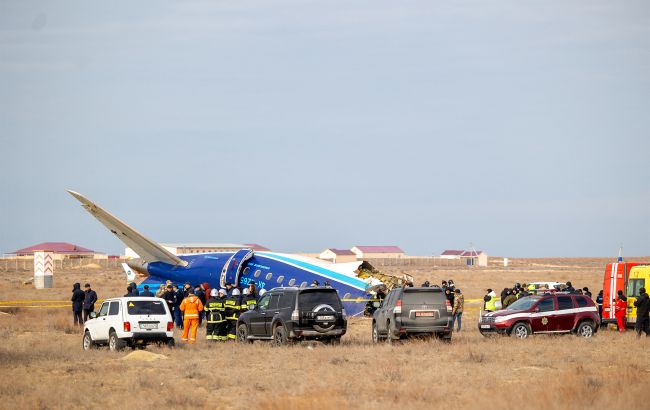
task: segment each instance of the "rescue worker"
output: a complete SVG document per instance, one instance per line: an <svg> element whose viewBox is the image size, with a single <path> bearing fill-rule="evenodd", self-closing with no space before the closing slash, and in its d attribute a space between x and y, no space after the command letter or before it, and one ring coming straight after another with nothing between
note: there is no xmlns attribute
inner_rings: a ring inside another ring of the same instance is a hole
<svg viewBox="0 0 650 410"><path fill-rule="evenodd" d="M507 294L503 302L502 306L504 309L508 306L515 302L517 299L517 297L513 294L514 290L508 289Z"/></svg>
<svg viewBox="0 0 650 410"><path fill-rule="evenodd" d="M244 311L250 310L254 310L257 303L257 298L250 293L249 288L244 288L243 293L241 304L241 310Z"/></svg>
<svg viewBox="0 0 650 410"><path fill-rule="evenodd" d="M180 309L184 314L184 319L182 341L194 344L196 340L196 334L198 329L199 319L199 313L203 311L204 307L199 298L194 294L194 290L190 288L188 291L188 296L184 298L180 305Z"/></svg>
<svg viewBox="0 0 650 410"><path fill-rule="evenodd" d="M222 321L221 312L222 314L222 302L219 301L217 288L210 291L210 297L207 299L205 307L206 321L207 322L206 329L206 340L216 341L220 340L219 329L218 330L219 325Z"/></svg>
<svg viewBox="0 0 650 410"><path fill-rule="evenodd" d="M154 297L155 295L149 289L149 285L144 285L144 289L141 295L139 296L150 297ZM161 296L159 296L157 297L162 297L162 293ZM161 287L163 286L162 284Z"/></svg>
<svg viewBox="0 0 650 410"><path fill-rule="evenodd" d="M83 304L83 312L84 316L83 319L85 323L88 319L90 313L94 311L94 305L98 298L96 292L91 289L91 285L87 282L84 287L85 288L85 292Z"/></svg>
<svg viewBox="0 0 650 410"><path fill-rule="evenodd" d="M526 288L529 294L529 295L533 295L537 294L537 290L534 284L529 284L527 288Z"/></svg>
<svg viewBox="0 0 650 410"><path fill-rule="evenodd" d="M603 294L603 290L600 290L598 294L596 299L596 303L598 306L599 316L602 323L602 317L603 301L604 297Z"/></svg>
<svg viewBox="0 0 650 410"><path fill-rule="evenodd" d="M222 288L218 292L217 307L220 314L220 320L217 324L217 341L227 341L227 325L227 321L225 317L225 304L227 297L227 290Z"/></svg>
<svg viewBox="0 0 650 410"><path fill-rule="evenodd" d="M257 288L254 282L250 282L248 286L249 292L249 294L256 298L256 300L259 296L259 293Z"/></svg>
<svg viewBox="0 0 650 410"><path fill-rule="evenodd" d="M172 284L172 288L174 293L174 297L173 301L174 305L174 318L176 325L176 327L182 330L183 328L183 313L180 309L180 305L184 298L184 294L182 290L176 284Z"/></svg>
<svg viewBox="0 0 650 410"><path fill-rule="evenodd" d="M487 293L484 297L484 303L485 301L484 307L486 311L491 312L496 311L496 302L498 299L497 295L491 288L487 289Z"/></svg>
<svg viewBox="0 0 650 410"><path fill-rule="evenodd" d="M85 296L84 292L80 289L80 283L76 283L73 285L72 298L71 297L74 324L76 325L83 326L83 320L82 315L83 307L83 303Z"/></svg>
<svg viewBox="0 0 650 410"><path fill-rule="evenodd" d="M645 288L639 288L639 297L637 297L634 303L634 306L637 307L637 319L635 329L638 338L639 336L640 338L642 330L646 335L646 336L650 336L650 320L649 316L650 310L650 298Z"/></svg>
<svg viewBox="0 0 650 410"><path fill-rule="evenodd" d="M525 283L524 286L520 287L519 289L519 293L517 294L517 298L519 299L525 297L530 296L530 294L526 288Z"/></svg>
<svg viewBox="0 0 650 410"><path fill-rule="evenodd" d="M623 294L623 290L618 290L617 296L617 300L615 306L615 317L617 322L618 330L621 333L626 331L626 325L627 303L627 298Z"/></svg>
<svg viewBox="0 0 650 410"><path fill-rule="evenodd" d="M461 323L464 306L464 296L461 292L461 290L457 288L455 291L455 295L452 313L452 318L451 329L453 332L454 322L457 322L457 332L461 331Z"/></svg>
<svg viewBox="0 0 650 410"><path fill-rule="evenodd" d="M233 288L231 295L227 297L224 304L225 314L227 322L227 338L230 340L236 340L236 326L239 314L241 308L240 293L239 289Z"/></svg>

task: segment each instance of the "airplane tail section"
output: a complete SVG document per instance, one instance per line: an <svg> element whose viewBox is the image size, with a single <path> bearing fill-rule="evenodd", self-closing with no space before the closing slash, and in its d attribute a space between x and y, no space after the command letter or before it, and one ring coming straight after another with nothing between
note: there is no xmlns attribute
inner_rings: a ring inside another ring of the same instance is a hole
<svg viewBox="0 0 650 410"><path fill-rule="evenodd" d="M82 195L76 192L68 190L69 193L79 201L86 210L113 233L121 241L132 249L146 262L154 262L158 261L178 266L187 266L187 262L179 258L157 243L149 239L137 231L109 213Z"/></svg>

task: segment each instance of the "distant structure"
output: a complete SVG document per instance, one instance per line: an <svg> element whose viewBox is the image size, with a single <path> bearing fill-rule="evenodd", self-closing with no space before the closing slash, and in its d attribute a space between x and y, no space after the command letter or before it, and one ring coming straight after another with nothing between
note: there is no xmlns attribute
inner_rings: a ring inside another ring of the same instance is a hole
<svg viewBox="0 0 650 410"><path fill-rule="evenodd" d="M37 252L50 252L55 260L72 259L106 259L107 255L81 246L64 242L43 242L35 245L20 249L10 253L16 255L17 258L33 258L36 251Z"/></svg>
<svg viewBox="0 0 650 410"><path fill-rule="evenodd" d="M405 252L397 246L355 246L350 249L355 254L357 259L385 258L401 258L405 256Z"/></svg>
<svg viewBox="0 0 650 410"><path fill-rule="evenodd" d="M36 289L51 288L53 287L54 259L54 252L38 251L33 251L34 261L34 280L33 282Z"/></svg>
<svg viewBox="0 0 650 410"><path fill-rule="evenodd" d="M472 249L470 250L445 250L440 254L440 258L445 259L451 259L464 260L468 266L479 266L484 267L488 266L488 256L486 252L480 250L478 251Z"/></svg>
<svg viewBox="0 0 650 410"><path fill-rule="evenodd" d="M345 250L329 248L319 254L318 258L330 261L334 263L338 263L355 262L357 258L356 254L350 250Z"/></svg>
<svg viewBox="0 0 650 410"><path fill-rule="evenodd" d="M250 243L252 244L227 244L205 243L162 243L161 245L166 249L175 255L187 254L208 253L230 251L235 251L244 248L249 248L261 252L271 250L258 244ZM128 258L135 258L140 257L132 249L127 247L125 250L125 256Z"/></svg>

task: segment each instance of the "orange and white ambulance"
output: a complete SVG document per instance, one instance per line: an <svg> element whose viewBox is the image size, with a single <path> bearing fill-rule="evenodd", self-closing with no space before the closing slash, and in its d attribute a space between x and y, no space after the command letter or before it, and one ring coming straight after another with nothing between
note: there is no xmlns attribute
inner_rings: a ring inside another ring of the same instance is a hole
<svg viewBox="0 0 650 410"><path fill-rule="evenodd" d="M606 325L609 323L616 323L615 312L615 305L618 291L622 290L625 295L628 296L628 280L630 272L636 266L641 265L637 262L624 262L620 256L617 262L607 264L605 271L603 287L603 296L602 317L601 324ZM628 306L631 304L628 298Z"/></svg>

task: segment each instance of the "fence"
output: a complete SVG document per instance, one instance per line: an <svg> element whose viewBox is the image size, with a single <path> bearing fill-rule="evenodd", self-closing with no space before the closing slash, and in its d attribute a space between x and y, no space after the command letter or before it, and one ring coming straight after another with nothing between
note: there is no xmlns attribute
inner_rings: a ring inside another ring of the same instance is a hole
<svg viewBox="0 0 650 410"><path fill-rule="evenodd" d="M126 259L96 259L81 258L77 259L72 259L54 260L54 271L56 275L57 270L81 268L90 266L102 268L119 268ZM22 272L26 271L33 272L34 268L34 263L33 258L0 258L0 272Z"/></svg>
<svg viewBox="0 0 650 410"><path fill-rule="evenodd" d="M375 267L380 267L384 266L391 267L407 267L411 266L414 267L418 266L425 267L447 267L456 266L460 267L468 265L465 259L449 259L437 257L405 257L403 258L380 258L366 259L369 263Z"/></svg>

